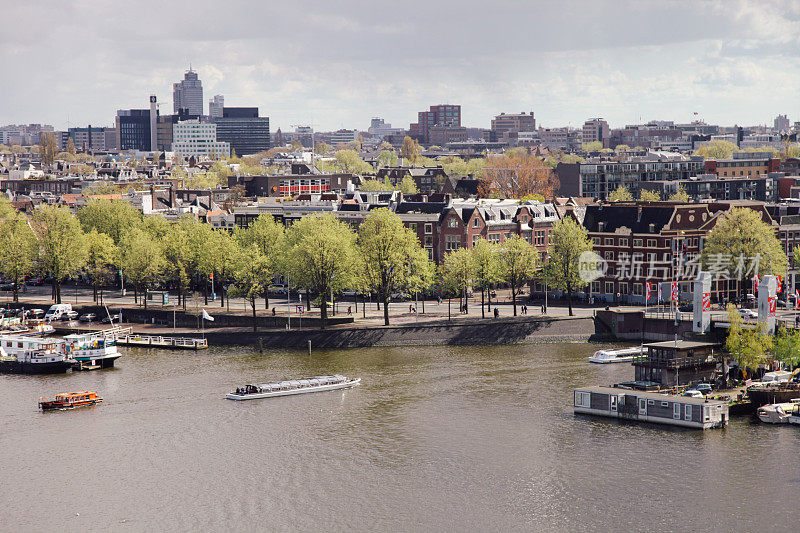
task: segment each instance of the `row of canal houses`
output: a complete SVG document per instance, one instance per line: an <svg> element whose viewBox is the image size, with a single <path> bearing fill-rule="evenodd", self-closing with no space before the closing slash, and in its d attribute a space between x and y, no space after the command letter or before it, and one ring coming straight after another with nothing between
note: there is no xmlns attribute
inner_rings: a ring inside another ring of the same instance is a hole
<svg viewBox="0 0 800 533"><path fill-rule="evenodd" d="M318 212L329 212L356 229L371 210L383 207L393 210L416 235L432 261L439 264L448 252L462 248L470 248L481 238L502 244L510 235L520 235L542 252L546 251L552 226L563 217L572 216L586 227L596 253L605 260L605 273L587 287L582 296L609 302L644 304L648 281L652 287L649 305L657 304L657 284L677 281L680 300L691 300L691 282L696 276L699 258L707 235L722 214L735 207L744 207L758 211L764 221L774 226L788 253L800 240L800 213L771 213L766 203L738 200L701 203L639 202L615 203L596 203L580 198L557 198L552 202L487 199L457 199L447 194L407 195L397 191L372 192L349 191L340 193L306 194L289 199L260 198L258 202L224 211L209 212L208 221L217 227L246 227L261 214L268 213L287 226L304 216ZM719 277L713 281L712 298L718 302L741 294L736 280ZM784 221L798 227L796 232L786 231L778 224ZM669 285L664 285L663 301L669 300Z"/></svg>

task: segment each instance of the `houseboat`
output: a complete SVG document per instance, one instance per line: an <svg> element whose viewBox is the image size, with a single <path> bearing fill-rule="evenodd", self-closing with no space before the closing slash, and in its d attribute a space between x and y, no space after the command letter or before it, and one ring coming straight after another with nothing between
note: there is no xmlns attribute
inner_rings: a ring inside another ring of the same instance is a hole
<svg viewBox="0 0 800 533"><path fill-rule="evenodd" d="M800 383L796 382L774 382L758 382L747 387L747 395L755 409L765 405L786 403L791 401L796 398L800 398Z"/></svg>
<svg viewBox="0 0 800 533"><path fill-rule="evenodd" d="M634 356L641 356L644 350L642 346L613 350L597 350L588 360L593 363L603 364L614 363L631 362L634 358Z"/></svg>
<svg viewBox="0 0 800 533"><path fill-rule="evenodd" d="M115 327L105 330L91 333L66 335L63 339L65 343L65 351L76 363L74 369L79 370L90 370L113 367L115 362L121 355L118 350L116 338L120 335L127 335L131 328L123 328Z"/></svg>
<svg viewBox="0 0 800 533"><path fill-rule="evenodd" d="M662 424L699 429L719 428L727 425L729 417L729 407L726 402L681 396L669 395L658 393L597 386L574 389L574 413L609 417L627 420Z"/></svg>
<svg viewBox="0 0 800 533"><path fill-rule="evenodd" d="M45 398L40 398L39 406L42 411L60 409L70 409L83 406L93 405L104 400L93 391L81 391L77 392L64 393L56 395L54 399L50 400Z"/></svg>
<svg viewBox="0 0 800 533"><path fill-rule="evenodd" d="M662 387L673 387L701 382L712 382L721 370L721 363L714 352L718 345L714 343L679 340L644 344L645 353L634 357L632 361L635 371L635 380L641 382L656 382Z"/></svg>
<svg viewBox="0 0 800 533"><path fill-rule="evenodd" d="M0 335L0 373L34 374L65 373L75 362L64 353L62 339L48 339L36 337L7 335Z"/></svg>
<svg viewBox="0 0 800 533"><path fill-rule="evenodd" d="M227 394L227 398L233 400L246 400L298 394L333 390L346 388L358 385L362 379L358 378L352 379L341 375L331 375L303 379L272 382L259 385L247 385Z"/></svg>

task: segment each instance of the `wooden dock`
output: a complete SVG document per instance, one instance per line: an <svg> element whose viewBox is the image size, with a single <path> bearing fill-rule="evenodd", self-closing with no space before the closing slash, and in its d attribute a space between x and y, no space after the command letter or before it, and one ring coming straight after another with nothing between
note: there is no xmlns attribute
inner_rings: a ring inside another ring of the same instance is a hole
<svg viewBox="0 0 800 533"><path fill-rule="evenodd" d="M152 347L171 349L181 349L196 350L208 348L207 339L201 338L173 337L135 334L129 334L118 337L117 344L129 346Z"/></svg>

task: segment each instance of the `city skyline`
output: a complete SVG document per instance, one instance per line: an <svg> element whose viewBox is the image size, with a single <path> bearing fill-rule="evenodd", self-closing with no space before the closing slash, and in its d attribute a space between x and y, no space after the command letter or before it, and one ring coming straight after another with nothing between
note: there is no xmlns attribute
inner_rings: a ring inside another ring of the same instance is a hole
<svg viewBox="0 0 800 533"><path fill-rule="evenodd" d="M418 10L413 3L399 15L379 6L364 11L356 2L335 8L302 1L293 6L252 6L234 1L225 5L227 18L240 21L229 27L210 27L202 19L208 11L200 9L178 15L177 8L143 1L131 12L122 13L103 3L10 5L5 8L11 20L36 20L51 32L35 36L18 24L3 35L1 57L14 83L3 84L2 99L11 103L0 114L0 123L49 123L62 130L67 125L110 125L117 109L146 108L149 94L157 94L162 114L171 109L171 89L191 64L202 80L206 98L221 93L230 106L258 106L276 129L290 130L293 124L311 124L318 130L367 129L371 117L380 116L395 127L409 128L418 111L437 104L461 104L465 127L487 127L495 114L533 110L541 127L580 126L586 118L602 116L614 127L653 120L688 122L696 118L725 125L768 125L776 115L786 113L792 121L800 119L800 107L793 92L799 81L800 5L778 0L767 3L744 0L733 2L688 3L623 2L603 6L582 2L497 5L476 21L465 4L457 10L434 4ZM510 21L530 20L530 30L522 32L509 27ZM92 20L104 20L87 33L78 29ZM74 46L59 46L56 42L69 36ZM280 24L279 20L302 20L303 24Z"/></svg>

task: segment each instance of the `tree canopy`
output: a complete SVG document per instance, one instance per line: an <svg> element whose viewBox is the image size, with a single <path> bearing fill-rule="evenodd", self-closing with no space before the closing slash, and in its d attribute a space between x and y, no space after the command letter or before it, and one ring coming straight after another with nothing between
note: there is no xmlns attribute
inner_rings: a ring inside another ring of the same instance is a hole
<svg viewBox="0 0 800 533"><path fill-rule="evenodd" d="M530 194L539 194L545 197L551 197L559 187L558 179L552 168L547 165L539 158L522 150L515 150L502 155L492 156L487 159L481 184L481 191L484 196L492 196L496 195L503 198L518 198Z"/></svg>
<svg viewBox="0 0 800 533"><path fill-rule="evenodd" d="M633 201L633 196L628 188L623 185L619 185L615 190L608 194L607 200L610 202L622 202Z"/></svg>
<svg viewBox="0 0 800 533"><path fill-rule="evenodd" d="M549 285L567 293L570 317L573 315L572 302L572 294L573 290L586 286L587 282L580 277L579 270L579 262L581 254L588 251L592 251L592 243L588 236L588 231L569 216L555 223L550 233L545 274Z"/></svg>

